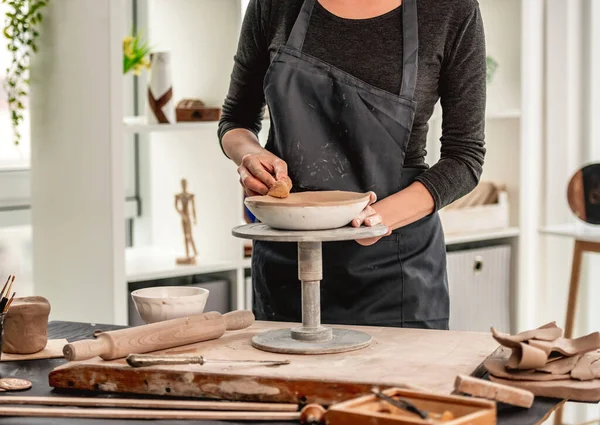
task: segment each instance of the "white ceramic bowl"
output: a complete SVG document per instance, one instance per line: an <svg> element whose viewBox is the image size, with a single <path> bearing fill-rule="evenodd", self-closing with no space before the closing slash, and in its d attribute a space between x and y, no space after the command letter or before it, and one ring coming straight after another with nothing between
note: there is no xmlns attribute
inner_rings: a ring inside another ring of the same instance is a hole
<svg viewBox="0 0 600 425"><path fill-rule="evenodd" d="M133 291L131 295L137 310L143 320L148 324L192 315L197 315L203 313L209 294L208 290L203 288L182 286L163 286L146 288Z"/></svg>
<svg viewBox="0 0 600 425"><path fill-rule="evenodd" d="M255 217L264 224L275 229L288 230L322 230L339 228L348 225L369 203L369 193L362 193L339 191L320 191L314 192L291 193L286 199L280 199L268 196L256 196L246 198L245 204Z"/></svg>

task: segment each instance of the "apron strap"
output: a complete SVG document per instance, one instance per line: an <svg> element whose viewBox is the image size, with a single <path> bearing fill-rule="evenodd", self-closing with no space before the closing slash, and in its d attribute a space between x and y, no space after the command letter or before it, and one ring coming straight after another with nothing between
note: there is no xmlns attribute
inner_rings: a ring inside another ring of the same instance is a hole
<svg viewBox="0 0 600 425"><path fill-rule="evenodd" d="M418 58L418 50L419 46L418 37L418 29L417 0L402 0L403 34L403 67L401 87L400 92L400 96L409 99L413 100L417 82Z"/></svg>
<svg viewBox="0 0 600 425"><path fill-rule="evenodd" d="M309 25L310 19L314 6L316 0L305 0L287 41L286 46L296 50L301 51L304 43L305 38Z"/></svg>
<svg viewBox="0 0 600 425"><path fill-rule="evenodd" d="M409 99L413 99L416 87L417 80L418 60L418 21L416 0L402 0L402 6L403 32L403 69L400 96ZM310 19L316 0L305 0L287 41L286 46L301 52L306 35L309 25Z"/></svg>

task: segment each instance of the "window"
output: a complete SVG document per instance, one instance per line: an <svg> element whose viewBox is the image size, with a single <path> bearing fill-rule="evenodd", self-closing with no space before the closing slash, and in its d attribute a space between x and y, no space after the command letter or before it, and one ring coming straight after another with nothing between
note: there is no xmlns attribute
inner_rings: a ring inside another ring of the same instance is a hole
<svg viewBox="0 0 600 425"><path fill-rule="evenodd" d="M24 117L20 129L22 137L19 146L14 145L12 126L4 84L6 80L6 70L10 62L11 57L6 47L7 43L2 31L0 31L0 170L8 168L29 168L30 146L29 115L27 108L27 103L25 102L26 109L23 115ZM3 29L5 13L8 7L7 5L0 3L0 23Z"/></svg>

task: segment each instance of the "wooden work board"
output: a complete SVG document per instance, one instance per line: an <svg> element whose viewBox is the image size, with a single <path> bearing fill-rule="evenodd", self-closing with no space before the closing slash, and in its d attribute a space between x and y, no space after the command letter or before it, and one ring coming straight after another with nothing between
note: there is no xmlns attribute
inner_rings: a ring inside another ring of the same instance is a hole
<svg viewBox="0 0 600 425"><path fill-rule="evenodd" d="M155 366L139 368L129 367L124 359L105 361L99 358L64 364L50 373L49 384L56 388L168 396L214 398L226 400L305 403L312 402L327 405L368 393L374 385L381 388L405 386L449 394L453 389L454 380L458 374L471 375L498 346L489 333L374 327L342 326L370 333L374 341L366 348L346 353L317 355L290 355L265 352L251 347L251 337L262 331L292 326L288 323L256 322L252 327L240 331L228 332L219 339L156 352L162 354L202 355L207 359L272 360L291 360L289 365L270 367L247 364L208 363L204 365Z"/></svg>

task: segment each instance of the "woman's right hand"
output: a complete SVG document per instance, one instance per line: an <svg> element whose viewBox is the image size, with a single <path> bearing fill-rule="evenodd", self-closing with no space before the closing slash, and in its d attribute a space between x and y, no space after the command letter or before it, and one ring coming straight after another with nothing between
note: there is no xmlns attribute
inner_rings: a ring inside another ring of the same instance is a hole
<svg viewBox="0 0 600 425"><path fill-rule="evenodd" d="M283 179L288 176L288 171L286 162L264 149L264 152L258 153L251 153L244 155L238 168L238 173L240 177L240 182L247 196L266 195L275 182Z"/></svg>

